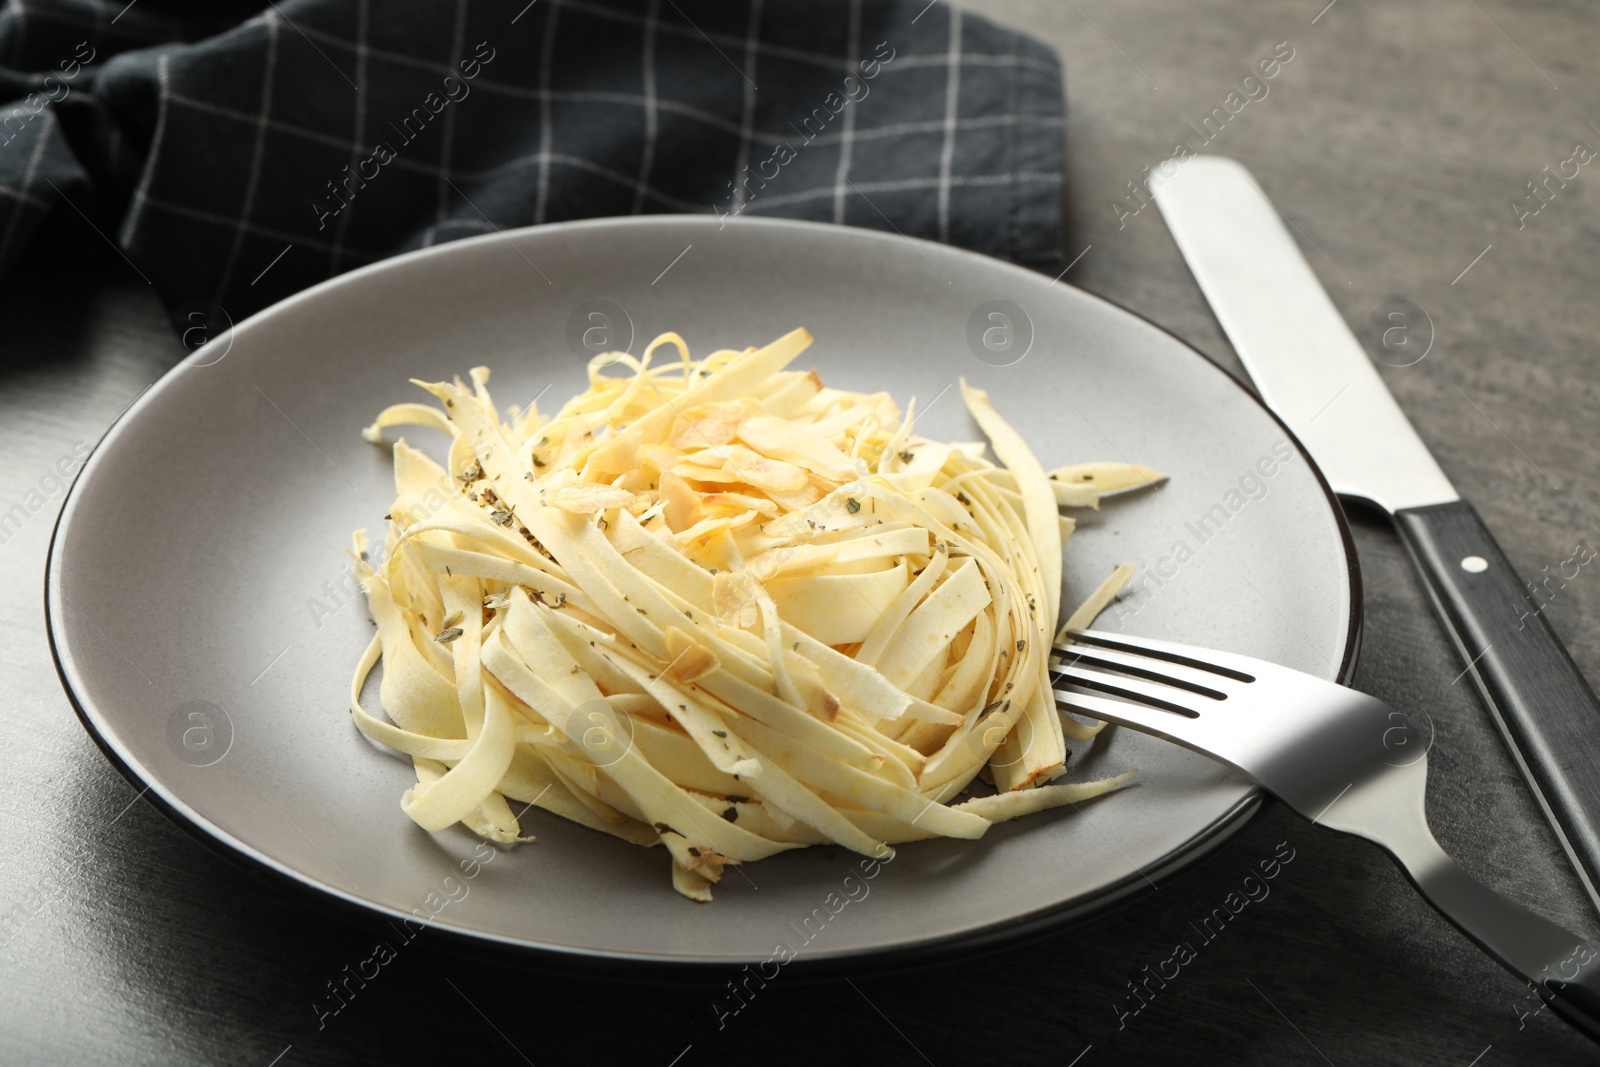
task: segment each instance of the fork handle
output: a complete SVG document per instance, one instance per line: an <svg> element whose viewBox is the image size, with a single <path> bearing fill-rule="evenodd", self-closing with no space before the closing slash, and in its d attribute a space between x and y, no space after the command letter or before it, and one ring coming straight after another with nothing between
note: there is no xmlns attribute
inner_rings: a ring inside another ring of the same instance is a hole
<svg viewBox="0 0 1600 1067"><path fill-rule="evenodd" d="M1600 950L1557 924L1509 900L1464 872L1428 832L1398 846L1393 841L1383 842L1424 895L1446 917L1489 954L1531 984L1553 1011L1595 1040L1600 1041Z"/></svg>
<svg viewBox="0 0 1600 1067"><path fill-rule="evenodd" d="M1465 664L1509 747L1572 860L1592 900L1600 906L1600 702L1546 620L1542 610L1596 553L1584 543L1566 561L1549 566L1533 583L1522 582L1472 506L1463 500L1404 510L1394 515L1397 527L1423 572L1437 609L1455 639Z"/></svg>
<svg viewBox="0 0 1600 1067"><path fill-rule="evenodd" d="M1436 841L1428 824L1425 801L1426 753L1412 763L1391 765L1347 788L1314 819L1325 827L1361 836L1385 848L1398 862L1428 901L1489 955L1530 984L1555 1012L1594 1039L1600 1042L1600 949L1555 923L1498 894L1463 871Z"/></svg>

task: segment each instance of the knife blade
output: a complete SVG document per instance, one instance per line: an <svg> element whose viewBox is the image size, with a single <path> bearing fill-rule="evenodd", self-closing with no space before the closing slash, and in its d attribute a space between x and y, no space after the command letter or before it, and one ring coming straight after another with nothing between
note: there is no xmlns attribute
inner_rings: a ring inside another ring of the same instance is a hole
<svg viewBox="0 0 1600 1067"><path fill-rule="evenodd" d="M1152 183L1156 202L1193 274L1264 400L1297 435L1339 495L1366 501L1389 513L1494 721L1598 909L1600 898L1600 703L1470 502L1462 500L1402 411L1316 276L1275 207L1242 164L1223 157L1197 156L1182 163L1174 176Z"/></svg>

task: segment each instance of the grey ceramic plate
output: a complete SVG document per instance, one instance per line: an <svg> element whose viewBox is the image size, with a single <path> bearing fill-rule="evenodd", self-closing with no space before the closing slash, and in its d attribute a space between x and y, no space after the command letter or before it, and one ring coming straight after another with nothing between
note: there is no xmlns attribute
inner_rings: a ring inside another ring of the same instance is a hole
<svg viewBox="0 0 1600 1067"><path fill-rule="evenodd" d="M1130 732L1112 731L1073 760L1075 778L1141 767L1138 784L1089 804L998 826L981 842L936 841L907 846L869 882L844 882L859 858L836 848L792 852L725 877L712 905L693 905L671 891L665 854L626 845L535 810L523 823L539 840L476 865L468 832L422 833L398 809L410 767L359 738L344 709L351 667L373 632L364 605L351 598L345 546L354 527L380 529L392 487L389 456L357 433L384 404L421 397L407 379L444 377L487 363L502 404L544 393L546 407L582 387L584 328L610 326L636 353L657 331L679 330L697 351L766 341L800 324L817 336L803 359L833 385L921 397L920 432L972 440L976 433L953 386L960 375L985 388L1047 463L1127 457L1171 473L1171 482L1085 514L1067 555L1064 603L1079 600L1119 561L1136 561L1150 579L1100 625L1216 646L1340 678L1353 658L1358 600L1349 534L1325 484L1285 429L1226 374L1159 328L1096 298L1027 271L954 249L866 231L789 222L669 217L556 225L446 244L344 275L258 314L164 377L111 429L78 479L57 528L48 573L49 622L60 671L87 727L113 761L167 811L209 840L303 886L389 916L425 915L452 934L588 961L722 963L766 960L784 942L815 965L899 961L1019 936L1111 906L1195 860L1239 827L1260 802L1249 782L1194 754Z"/></svg>

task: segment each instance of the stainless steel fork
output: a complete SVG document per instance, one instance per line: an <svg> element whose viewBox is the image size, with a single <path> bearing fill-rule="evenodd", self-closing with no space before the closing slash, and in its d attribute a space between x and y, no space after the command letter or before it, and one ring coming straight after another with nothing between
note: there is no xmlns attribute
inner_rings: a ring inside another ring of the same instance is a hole
<svg viewBox="0 0 1600 1067"><path fill-rule="evenodd" d="M1425 817L1426 747L1399 712L1371 696L1267 661L1168 642L1088 630L1072 632L1070 643L1056 646L1052 664L1058 702L1070 709L1163 738L1233 766L1314 823L1366 838L1388 850L1431 904L1497 961L1530 983L1555 1012L1598 1041L1600 1035L1600 951L1579 936L1501 896L1465 873L1435 840Z"/></svg>

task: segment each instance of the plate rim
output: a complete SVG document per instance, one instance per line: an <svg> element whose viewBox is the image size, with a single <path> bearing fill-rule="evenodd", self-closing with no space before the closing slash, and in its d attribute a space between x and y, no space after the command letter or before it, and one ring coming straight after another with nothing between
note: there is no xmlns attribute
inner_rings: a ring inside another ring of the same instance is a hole
<svg viewBox="0 0 1600 1067"><path fill-rule="evenodd" d="M52 528L44 571L44 607L47 638L58 679L81 724L105 757L158 811L213 850L272 884L288 884L320 903L362 920L408 918L402 912L314 878L235 837L191 807L159 777L119 747L103 714L81 698L74 682L79 673L60 629L66 613L58 600L62 559L58 546L77 503L79 484L107 442L189 365L185 358L166 370L108 425L70 486ZM1152 893L1232 839L1262 812L1269 797L1254 785L1238 802L1191 838L1084 899L1060 901L970 929L874 947L818 951L790 959L788 969L811 976L911 968L999 950L1088 921ZM552 965L566 971L724 972L758 959L677 956L542 943L437 922L427 926L445 935L440 947L514 957L518 962ZM1349 589L1345 645L1333 680L1346 685L1354 671L1364 625L1363 582L1352 531L1342 504L1306 447L1287 424L1240 379L1181 336L1144 315L1097 294L1058 280L1062 285L1160 332L1227 381L1274 422L1306 463L1332 514L1345 564L1342 572ZM385 258L331 277L257 311L195 351L233 340L234 333L341 286L356 284L368 275L474 246L536 234L595 229L712 226L717 220L693 215L658 214L573 220L524 227L450 241ZM735 225L889 243L903 242L1005 269L1035 283L1044 276L1037 271L956 246L859 227L776 217L742 216Z"/></svg>

